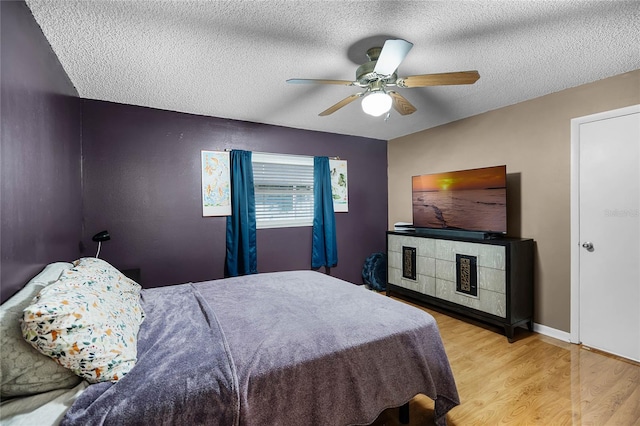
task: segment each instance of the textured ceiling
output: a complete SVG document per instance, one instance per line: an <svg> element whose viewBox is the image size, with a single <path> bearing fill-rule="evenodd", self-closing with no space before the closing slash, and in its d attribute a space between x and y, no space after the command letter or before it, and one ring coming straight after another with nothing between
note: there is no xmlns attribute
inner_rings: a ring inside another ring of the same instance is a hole
<svg viewBox="0 0 640 426"><path fill-rule="evenodd" d="M388 140L518 102L640 68L640 2L634 1L251 1L89 1L26 0L32 12L81 97L219 117ZM419 109L413 115L401 116L393 110L388 120L364 115L357 100L325 118L317 114L360 89L356 87L328 85L288 85L284 80L298 78L355 80L355 68L366 61L366 50L389 38L402 38L415 44L398 70L398 77L419 74L478 70L481 77L475 85L396 89Z"/></svg>

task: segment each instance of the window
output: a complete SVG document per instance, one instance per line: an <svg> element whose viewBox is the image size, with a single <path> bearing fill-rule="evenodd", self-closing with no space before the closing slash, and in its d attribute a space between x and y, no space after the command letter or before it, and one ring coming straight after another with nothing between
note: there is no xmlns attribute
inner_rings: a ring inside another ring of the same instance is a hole
<svg viewBox="0 0 640 426"><path fill-rule="evenodd" d="M256 211L256 224L258 229L280 227L313 226L314 203L313 184L314 176L313 157L277 154L257 153L253 152L252 157Z"/></svg>

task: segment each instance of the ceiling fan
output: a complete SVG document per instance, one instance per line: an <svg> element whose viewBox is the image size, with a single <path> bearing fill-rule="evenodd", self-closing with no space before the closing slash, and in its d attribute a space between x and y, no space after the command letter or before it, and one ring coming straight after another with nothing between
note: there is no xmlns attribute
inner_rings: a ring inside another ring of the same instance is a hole
<svg viewBox="0 0 640 426"><path fill-rule="evenodd" d="M417 75L399 78L396 73L398 67L413 46L413 44L402 39L386 40L383 47L372 47L366 53L369 61L357 68L355 81L341 80L309 79L289 79L286 83L295 84L327 84L355 86L365 89L365 91L351 95L318 114L324 117L331 114L362 96L362 107L365 113L375 116L379 116L389 111L392 107L402 115L411 114L417 110L405 97L393 90L388 90L389 87L409 88L444 85L474 84L480 77L478 71L468 71Z"/></svg>

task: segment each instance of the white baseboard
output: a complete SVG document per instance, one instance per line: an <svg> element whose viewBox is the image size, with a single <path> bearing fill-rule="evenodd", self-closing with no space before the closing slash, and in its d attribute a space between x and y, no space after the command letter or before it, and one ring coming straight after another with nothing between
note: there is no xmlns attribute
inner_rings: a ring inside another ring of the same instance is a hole
<svg viewBox="0 0 640 426"><path fill-rule="evenodd" d="M534 332L560 340L567 342L570 342L570 337L571 337L570 333L559 330L540 324L534 323L533 328Z"/></svg>

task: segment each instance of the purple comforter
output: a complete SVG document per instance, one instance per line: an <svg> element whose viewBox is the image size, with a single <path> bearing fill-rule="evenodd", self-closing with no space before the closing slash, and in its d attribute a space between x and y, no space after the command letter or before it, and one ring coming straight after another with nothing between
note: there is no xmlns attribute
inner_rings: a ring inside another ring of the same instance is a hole
<svg viewBox="0 0 640 426"><path fill-rule="evenodd" d="M261 274L229 279L143 290L143 302L147 316L140 330L137 363L134 369L116 384L106 383L91 385L67 412L62 424L135 424L284 425L355 425L371 423L384 409L402 405L420 392L435 400L435 422L444 425L446 413L459 402L454 381L435 320L425 312L337 279L310 270Z"/></svg>

